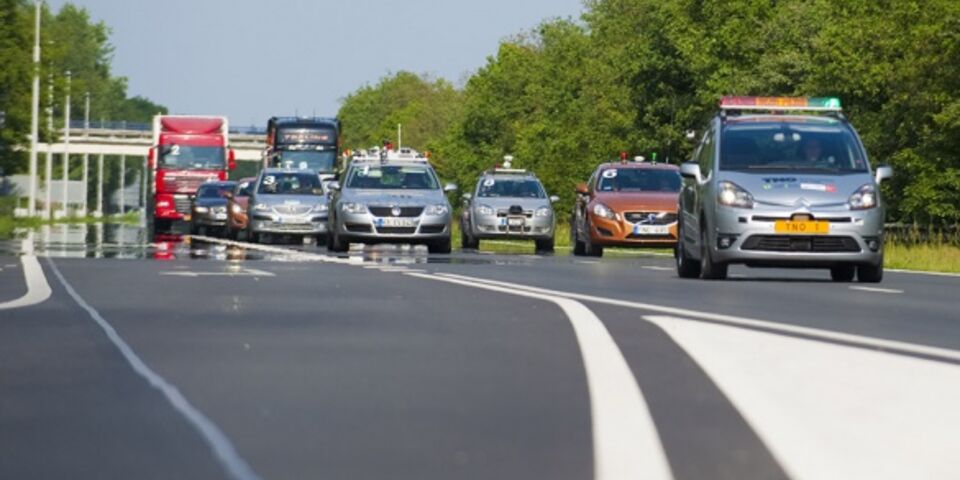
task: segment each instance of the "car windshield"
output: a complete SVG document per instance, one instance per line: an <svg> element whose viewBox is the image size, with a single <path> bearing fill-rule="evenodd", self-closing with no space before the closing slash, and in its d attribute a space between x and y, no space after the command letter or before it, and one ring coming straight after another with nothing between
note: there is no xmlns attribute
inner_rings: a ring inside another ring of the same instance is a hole
<svg viewBox="0 0 960 480"><path fill-rule="evenodd" d="M233 189L233 184L218 184L214 185L203 185L198 189L197 198L226 198L227 193L231 192Z"/></svg>
<svg viewBox="0 0 960 480"><path fill-rule="evenodd" d="M190 146L172 144L159 146L159 161L157 165L168 168L199 169L222 169L225 165L225 151L224 147L212 147Z"/></svg>
<svg viewBox="0 0 960 480"><path fill-rule="evenodd" d="M322 151L314 150L287 150L279 152L276 161L277 166L281 167L296 168L307 170L307 169L319 172L330 172L334 170L336 165L337 155L335 150L326 150Z"/></svg>
<svg viewBox="0 0 960 480"><path fill-rule="evenodd" d="M862 151L851 130L839 122L828 124L779 123L731 124L724 127L721 143L720 170L770 170L823 171L839 173L867 172L867 163Z"/></svg>
<svg viewBox="0 0 960 480"><path fill-rule="evenodd" d="M645 168L608 168L601 172L597 190L604 192L630 191L635 192L679 192L682 182L680 175L676 170Z"/></svg>
<svg viewBox="0 0 960 480"><path fill-rule="evenodd" d="M431 190L439 188L437 179L429 167L421 166L373 165L364 165L353 168L350 172L346 184L347 188L362 189L398 189Z"/></svg>
<svg viewBox="0 0 960 480"><path fill-rule="evenodd" d="M248 197L253 193L253 189L255 180L244 180L239 183L236 188L236 197Z"/></svg>
<svg viewBox="0 0 960 480"><path fill-rule="evenodd" d="M505 178L486 177L480 184L478 192L478 197L503 197L536 198L545 198L546 195L539 181L531 179Z"/></svg>
<svg viewBox="0 0 960 480"><path fill-rule="evenodd" d="M303 172L292 172L288 173L266 173L260 183L256 194L304 195L323 195L323 189L319 177L315 174Z"/></svg>

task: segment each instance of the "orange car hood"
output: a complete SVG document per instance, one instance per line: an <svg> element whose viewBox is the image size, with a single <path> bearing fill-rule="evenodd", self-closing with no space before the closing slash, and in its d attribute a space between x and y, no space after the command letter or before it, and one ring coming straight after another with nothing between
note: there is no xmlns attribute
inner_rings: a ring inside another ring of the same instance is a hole
<svg viewBox="0 0 960 480"><path fill-rule="evenodd" d="M601 192L596 195L594 200L601 202L618 212L637 210L666 211L676 211L678 207L679 194L667 192Z"/></svg>

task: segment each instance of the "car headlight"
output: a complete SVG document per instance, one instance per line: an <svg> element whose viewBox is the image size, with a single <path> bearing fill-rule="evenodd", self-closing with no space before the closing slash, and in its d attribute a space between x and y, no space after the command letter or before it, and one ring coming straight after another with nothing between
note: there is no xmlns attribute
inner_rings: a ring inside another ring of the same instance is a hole
<svg viewBox="0 0 960 480"><path fill-rule="evenodd" d="M428 205L425 209L424 214L430 216L439 216L447 214L449 210L448 206L444 204L437 204L433 205Z"/></svg>
<svg viewBox="0 0 960 480"><path fill-rule="evenodd" d="M479 205L477 208L477 212L479 215L486 216L490 216L494 215L495 212L493 208L487 205Z"/></svg>
<svg viewBox="0 0 960 480"><path fill-rule="evenodd" d="M718 202L722 205L741 208L753 208L754 202L752 195L742 188L731 182L725 181L721 181L718 186Z"/></svg>
<svg viewBox="0 0 960 480"><path fill-rule="evenodd" d="M857 189L848 199L848 204L851 210L864 210L877 207L878 203L876 188L871 184L865 184Z"/></svg>
<svg viewBox="0 0 960 480"><path fill-rule="evenodd" d="M535 215L537 217L550 217L552 214L552 209L549 207L544 206L546 207L541 207L536 210Z"/></svg>
<svg viewBox="0 0 960 480"><path fill-rule="evenodd" d="M253 210L260 211L269 211L270 209L268 205L263 203L259 203L254 205Z"/></svg>
<svg viewBox="0 0 960 480"><path fill-rule="evenodd" d="M319 213L327 212L329 208L327 204L317 204L312 208L312 212Z"/></svg>
<svg viewBox="0 0 960 480"><path fill-rule="evenodd" d="M352 214L360 214L367 213L367 208L365 204L353 202L343 202L340 207L343 213Z"/></svg>
<svg viewBox="0 0 960 480"><path fill-rule="evenodd" d="M206 207L202 206L196 206L195 205L194 210L196 213L206 213L210 210Z"/></svg>
<svg viewBox="0 0 960 480"><path fill-rule="evenodd" d="M236 214L242 214L244 211L243 207L238 204L232 204L231 207L232 212Z"/></svg>
<svg viewBox="0 0 960 480"><path fill-rule="evenodd" d="M602 203L595 203L592 210L594 215L612 220L616 219L616 213L609 207Z"/></svg>

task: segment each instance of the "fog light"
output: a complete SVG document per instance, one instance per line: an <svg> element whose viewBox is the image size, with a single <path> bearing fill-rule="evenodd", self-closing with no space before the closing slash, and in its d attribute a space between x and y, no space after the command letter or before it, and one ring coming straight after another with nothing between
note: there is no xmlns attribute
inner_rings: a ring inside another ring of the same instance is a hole
<svg viewBox="0 0 960 480"><path fill-rule="evenodd" d="M717 245L719 249L725 249L730 248L733 244L737 236L719 236L717 241Z"/></svg>
<svg viewBox="0 0 960 480"><path fill-rule="evenodd" d="M865 238L866 244L869 250L876 252L878 251L880 247L880 243L878 239L874 238Z"/></svg>

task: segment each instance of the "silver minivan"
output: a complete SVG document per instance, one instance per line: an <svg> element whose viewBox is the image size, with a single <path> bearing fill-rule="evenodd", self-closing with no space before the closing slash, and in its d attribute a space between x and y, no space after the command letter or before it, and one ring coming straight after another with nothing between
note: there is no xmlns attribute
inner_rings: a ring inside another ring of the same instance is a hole
<svg viewBox="0 0 960 480"><path fill-rule="evenodd" d="M721 102L720 113L711 120L694 153L692 161L680 165L684 182L680 196L679 242L675 252L677 272L683 278L725 279L730 264L764 267L829 268L833 281L881 282L883 274L884 224L885 212L878 184L893 175L891 168L883 166L872 171L862 141L841 112L837 98L782 98L726 97Z"/></svg>

